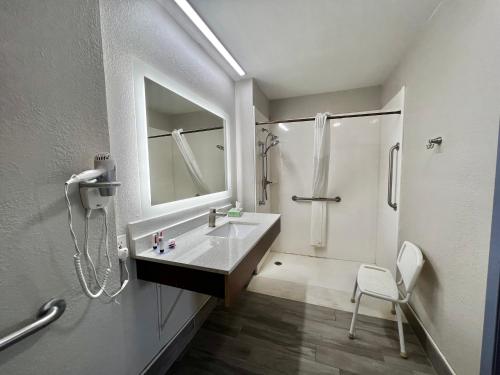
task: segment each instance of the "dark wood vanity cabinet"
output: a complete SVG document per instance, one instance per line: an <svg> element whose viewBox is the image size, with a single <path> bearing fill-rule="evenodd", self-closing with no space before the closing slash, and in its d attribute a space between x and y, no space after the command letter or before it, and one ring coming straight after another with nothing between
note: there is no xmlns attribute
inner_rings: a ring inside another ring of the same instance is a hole
<svg viewBox="0 0 500 375"><path fill-rule="evenodd" d="M230 306L250 281L254 271L262 258L266 252L270 247L280 232L280 219L278 219L243 258L239 262L235 268L229 273L218 272L213 270L205 270L187 267L183 265L179 265L160 263L146 260L136 259L137 277L142 280L153 282L174 287L193 291L213 296L224 299L226 306Z"/></svg>

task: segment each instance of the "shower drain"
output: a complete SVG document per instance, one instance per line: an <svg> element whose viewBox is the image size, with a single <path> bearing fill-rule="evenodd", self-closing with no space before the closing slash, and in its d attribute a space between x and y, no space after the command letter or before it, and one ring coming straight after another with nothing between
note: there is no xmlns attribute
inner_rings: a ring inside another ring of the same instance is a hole
<svg viewBox="0 0 500 375"><path fill-rule="evenodd" d="M274 264L278 266L282 265L282 262L278 261L274 262Z"/></svg>

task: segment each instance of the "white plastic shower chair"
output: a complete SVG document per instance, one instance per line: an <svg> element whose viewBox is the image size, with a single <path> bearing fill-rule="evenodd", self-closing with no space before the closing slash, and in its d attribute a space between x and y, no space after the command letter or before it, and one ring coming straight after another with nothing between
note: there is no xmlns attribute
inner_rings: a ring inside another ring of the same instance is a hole
<svg viewBox="0 0 500 375"><path fill-rule="evenodd" d="M400 354L402 358L407 358L405 346L402 319L402 313L400 305L408 302L421 270L424 262L421 250L415 245L408 241L404 241L397 259L397 268L399 271L401 278L397 283L388 269L372 265L366 265L364 264L360 266L355 284L351 302L356 304L349 332L349 338L354 339L355 335L355 326L360 302L362 295L365 295L385 300L392 302L392 314L396 313L398 326L400 346ZM402 286L405 295L403 299L399 298L398 286ZM359 288L359 294L355 295Z"/></svg>

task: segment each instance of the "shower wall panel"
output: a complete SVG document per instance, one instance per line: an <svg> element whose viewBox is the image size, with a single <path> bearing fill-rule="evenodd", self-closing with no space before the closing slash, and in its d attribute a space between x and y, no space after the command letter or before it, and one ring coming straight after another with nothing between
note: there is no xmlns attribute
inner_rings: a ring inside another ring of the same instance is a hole
<svg viewBox="0 0 500 375"><path fill-rule="evenodd" d="M369 117L331 121L331 154L328 196L333 197L339 195L343 200L339 203L328 203L327 229L328 227L327 246L323 248L316 248L309 245L311 216L311 204L307 202L295 202L290 199L294 195L310 197L312 188L313 122L293 123L271 126L272 131L280 137L280 143L271 158L272 168L276 181L271 187L272 193L271 210L282 214L282 231L273 247L275 251L305 255L373 263L375 259L377 236L377 222L380 143L380 130L378 118Z"/></svg>

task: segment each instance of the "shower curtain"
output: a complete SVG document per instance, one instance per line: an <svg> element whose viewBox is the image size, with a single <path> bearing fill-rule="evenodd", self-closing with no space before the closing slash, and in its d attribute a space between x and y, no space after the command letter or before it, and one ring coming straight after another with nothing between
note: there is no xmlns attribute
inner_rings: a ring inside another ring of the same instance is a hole
<svg viewBox="0 0 500 375"><path fill-rule="evenodd" d="M312 193L312 197L326 197L328 186L328 179L330 156L330 124L328 118L328 113L318 113L315 118L314 131L313 158L313 170ZM327 202L317 201L312 201L311 212L310 245L317 247L322 247L326 246L327 218Z"/></svg>
<svg viewBox="0 0 500 375"><path fill-rule="evenodd" d="M185 137L182 133L183 129L176 129L172 131L172 136L180 152L187 167L189 173L200 195L207 194L211 192L201 172L192 150L189 145Z"/></svg>

